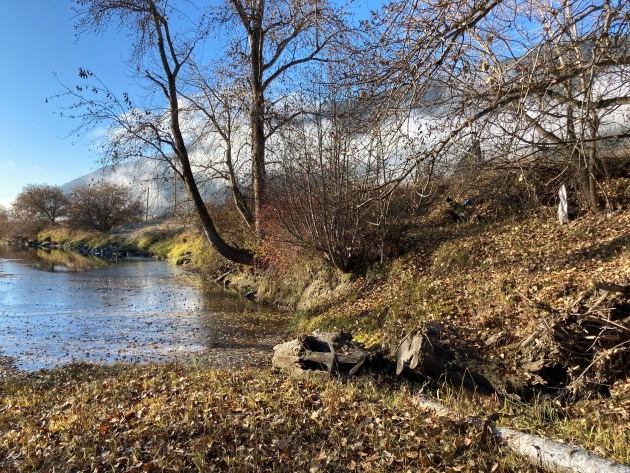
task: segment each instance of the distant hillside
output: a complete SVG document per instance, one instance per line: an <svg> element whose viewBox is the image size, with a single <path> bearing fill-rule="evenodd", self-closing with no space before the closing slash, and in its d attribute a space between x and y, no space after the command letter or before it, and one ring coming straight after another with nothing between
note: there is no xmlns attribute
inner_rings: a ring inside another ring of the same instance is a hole
<svg viewBox="0 0 630 473"><path fill-rule="evenodd" d="M176 187L174 186L173 173L164 162L147 160L122 163L115 166L106 166L79 177L61 186L64 192L70 192L73 187L107 182L129 186L133 189L137 197L146 202L148 196L149 214L158 215L170 210L187 200L186 190L181 182L177 181ZM207 199L218 192L219 186L211 182L202 189L202 193Z"/></svg>

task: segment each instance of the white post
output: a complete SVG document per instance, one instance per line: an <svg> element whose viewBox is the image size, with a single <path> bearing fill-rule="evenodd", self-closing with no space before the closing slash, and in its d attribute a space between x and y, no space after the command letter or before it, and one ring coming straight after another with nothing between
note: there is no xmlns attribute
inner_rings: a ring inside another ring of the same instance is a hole
<svg viewBox="0 0 630 473"><path fill-rule="evenodd" d="M562 225L569 222L568 213L568 209L567 192L564 183L560 188L559 193L560 203L558 209L558 217L560 225Z"/></svg>

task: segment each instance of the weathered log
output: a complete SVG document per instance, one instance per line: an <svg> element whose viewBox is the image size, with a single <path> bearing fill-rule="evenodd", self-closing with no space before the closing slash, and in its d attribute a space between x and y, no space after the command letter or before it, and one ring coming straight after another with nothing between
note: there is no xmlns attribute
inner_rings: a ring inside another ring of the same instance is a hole
<svg viewBox="0 0 630 473"><path fill-rule="evenodd" d="M617 473L630 473L630 467L621 464L604 458L574 445L557 442L547 438L525 433L507 427L496 427L489 424L490 432L499 438L512 450L525 458L532 464L554 472L566 472L571 473L575 472L592 473L604 472ZM434 411L438 415L454 418L461 416L432 398L423 394L418 394L414 399L417 405L426 409ZM484 428L484 423L480 418L472 417L462 419L478 427Z"/></svg>
<svg viewBox="0 0 630 473"><path fill-rule="evenodd" d="M290 377L301 378L322 377L327 374L327 371L312 369L304 360L305 353L300 340L292 340L287 342L274 346L274 354L272 358L272 364L274 368L286 372Z"/></svg>
<svg viewBox="0 0 630 473"><path fill-rule="evenodd" d="M429 322L419 331L408 334L399 345L396 352L396 374L409 377L411 371L428 377L437 380L443 379L453 386L461 387L484 394L492 394L495 390L491 383L483 376L473 372L457 363L455 354L449 344L439 339L444 329L439 323Z"/></svg>
<svg viewBox="0 0 630 473"><path fill-rule="evenodd" d="M360 344L352 342L352 337L348 332L331 333L316 331L311 335L304 335L295 340L280 344L275 346L272 361L274 368L282 370L294 377L330 376L335 374L348 375L357 374L360 370L373 365L380 358L376 355L367 353Z"/></svg>
<svg viewBox="0 0 630 473"><path fill-rule="evenodd" d="M612 283L596 282L595 281L594 285L596 289L605 291L610 292L614 292L622 294L626 296L630 296L630 285L624 286Z"/></svg>
<svg viewBox="0 0 630 473"><path fill-rule="evenodd" d="M495 391L491 383L485 378L456 363L455 356L449 345L439 339L443 328L439 323L427 323L421 331L407 335L399 345L395 364L385 360L381 353L368 353L360 344L353 342L351 334L346 332L332 333L316 331L311 335L304 335L295 340L280 344L275 346L272 361L274 368L287 372L291 376L300 378L329 376L338 374L343 375L354 375L365 369L393 371L395 366L396 374L415 381L425 381L429 379L443 380L457 387L461 387L484 394L491 394Z"/></svg>

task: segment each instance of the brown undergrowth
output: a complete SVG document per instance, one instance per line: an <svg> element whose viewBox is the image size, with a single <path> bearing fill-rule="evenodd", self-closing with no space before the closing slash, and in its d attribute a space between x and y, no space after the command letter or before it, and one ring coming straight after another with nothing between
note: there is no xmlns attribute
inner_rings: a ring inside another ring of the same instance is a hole
<svg viewBox="0 0 630 473"><path fill-rule="evenodd" d="M529 391L525 397L522 390L510 388L511 383L527 383L530 375L522 367L515 347L559 314L569 314L568 323L587 312L601 295L592 290L595 283L608 283L625 287L630 284L630 208L621 205L614 213L607 215L584 215L564 226L558 224L554 209L542 209L533 217L486 223L454 223L440 217L447 207L428 216L423 231L416 235L416 249L386 267L357 279L351 295L342 302L324 310L303 315L300 329L307 331L317 328L349 330L368 346L379 346L392 353L403 336L430 320L444 325L449 342L459 353L460 361L488 377L507 396L483 400L483 413L505 410L517 416L501 420L502 424L576 443L624 463L630 463L630 436L628 416L630 412L630 379L628 371L606 373L601 390L581 395L584 399L570 403L543 392ZM580 336L591 347L600 341L598 328L586 327L579 319L570 335ZM451 401L456 409L472 415L479 408L463 396L452 396ZM569 370L592 369L602 357L594 348L593 363L583 361L562 367ZM626 296L615 297L625 315ZM590 298L581 301L584 308L575 310L576 304L586 292ZM608 346L601 349L614 352L615 344ZM617 328L620 334L628 332L625 326ZM618 350L628 354L625 342ZM582 381L587 378L576 375L573 380ZM605 325L606 315L598 321Z"/></svg>
<svg viewBox="0 0 630 473"><path fill-rule="evenodd" d="M410 393L418 387L382 378L321 383L291 381L263 370L228 372L176 365L96 367L82 365L37 375L26 381L14 378L3 381L0 399L0 458L6 458L0 470L35 471L145 471L536 471L489 441L481 442L475 429L413 408ZM412 251L388 264L372 266L363 276L344 280L343 292L332 291L314 307L297 312L295 331L345 328L366 345L393 351L403 336L430 320L442 324L452 346L477 368L491 367L495 379L524 376L510 349L544 324L551 314L566 313L594 282L630 285L630 209L621 204L612 215L584 215L564 226L558 225L554 209L543 209L532 217L482 223L454 223L443 216L449 211L445 204L417 221L419 230L408 240ZM464 415L505 414L498 423L583 446L619 462L630 464L630 379L619 373L607 393L568 404L536 392L527 400L514 396L475 397L448 386L431 387L433 395ZM628 194L628 180L621 183Z"/></svg>
<svg viewBox="0 0 630 473"><path fill-rule="evenodd" d="M469 223L430 228L417 236L416 250L395 261L387 268L356 279L350 296L324 311L302 317L302 329L346 327L367 344L383 343L391 349L402 336L425 321L438 321L447 327L455 327L465 341L474 344L476 349L500 353L492 348L514 342L527 335L538 322L548 316L550 309L561 311L568 310L580 293L597 281L626 285L630 283L630 208L609 217L588 215L563 226L559 226L552 212L544 211L529 219L483 225ZM505 333L497 342L484 343L501 332Z"/></svg>

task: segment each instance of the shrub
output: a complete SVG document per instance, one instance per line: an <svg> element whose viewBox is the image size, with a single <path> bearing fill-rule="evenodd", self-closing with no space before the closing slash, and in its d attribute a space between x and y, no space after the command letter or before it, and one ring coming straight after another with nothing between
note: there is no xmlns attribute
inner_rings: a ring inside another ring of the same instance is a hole
<svg viewBox="0 0 630 473"><path fill-rule="evenodd" d="M70 195L67 224L73 229L91 229L99 231L106 231L140 220L143 214L143 206L139 199L134 197L129 187L107 183L103 183L95 185L84 185L73 188Z"/></svg>

